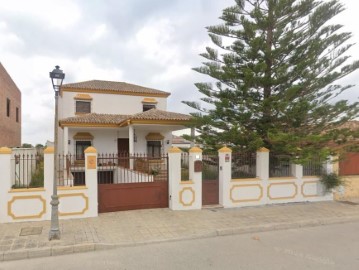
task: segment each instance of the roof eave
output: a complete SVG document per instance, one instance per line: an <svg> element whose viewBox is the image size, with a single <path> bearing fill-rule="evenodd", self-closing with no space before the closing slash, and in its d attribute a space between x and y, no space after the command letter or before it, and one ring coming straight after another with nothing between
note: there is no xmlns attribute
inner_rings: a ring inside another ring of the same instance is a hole
<svg viewBox="0 0 359 270"><path fill-rule="evenodd" d="M107 89L97 89L81 88L77 88L62 86L60 89L60 94L62 97L63 92L72 92L91 93L111 94L124 95L135 96L154 97L164 97L166 98L172 94L167 92L159 93L155 93L137 92L123 91Z"/></svg>

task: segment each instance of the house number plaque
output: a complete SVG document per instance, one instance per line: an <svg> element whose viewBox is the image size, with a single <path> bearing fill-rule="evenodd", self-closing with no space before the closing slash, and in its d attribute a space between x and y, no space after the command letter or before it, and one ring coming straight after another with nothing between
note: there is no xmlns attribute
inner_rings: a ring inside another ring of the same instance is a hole
<svg viewBox="0 0 359 270"><path fill-rule="evenodd" d="M194 172L202 172L202 161L198 160L197 159L194 163Z"/></svg>
<svg viewBox="0 0 359 270"><path fill-rule="evenodd" d="M96 156L88 156L87 161L87 169L96 169Z"/></svg>

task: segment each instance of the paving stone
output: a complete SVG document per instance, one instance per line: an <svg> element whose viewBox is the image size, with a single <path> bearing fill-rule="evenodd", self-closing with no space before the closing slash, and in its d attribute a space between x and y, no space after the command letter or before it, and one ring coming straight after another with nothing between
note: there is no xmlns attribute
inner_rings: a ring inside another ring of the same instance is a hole
<svg viewBox="0 0 359 270"><path fill-rule="evenodd" d="M12 251L7 251L3 253L3 259L4 261L13 260L19 260L28 258L28 251L26 250L14 251L10 250Z"/></svg>
<svg viewBox="0 0 359 270"><path fill-rule="evenodd" d="M306 203L225 209L209 209L189 211L174 211L167 209L160 209L125 211L101 214L97 218L85 219L60 220L61 240L48 242L48 230L50 226L50 221L41 221L33 223L0 224L0 257L2 247L7 252L8 247L19 252L28 252L35 256L46 256L105 249L136 244L216 236L288 228L308 226L317 226L323 224L346 222L353 220L359 220L359 206L355 205L332 202L320 202L316 203ZM38 235L19 236L19 230L27 227L43 227L42 233Z"/></svg>
<svg viewBox="0 0 359 270"><path fill-rule="evenodd" d="M79 252L83 252L94 251L95 249L95 244L93 243L84 243L82 244L78 244L73 246L73 252L75 253Z"/></svg>
<svg viewBox="0 0 359 270"><path fill-rule="evenodd" d="M74 247L72 246L53 246L51 249L51 255L53 256L69 254L73 253Z"/></svg>
<svg viewBox="0 0 359 270"><path fill-rule="evenodd" d="M28 251L28 257L30 258L47 257L51 256L51 248L49 247L45 248L39 248L31 250Z"/></svg>

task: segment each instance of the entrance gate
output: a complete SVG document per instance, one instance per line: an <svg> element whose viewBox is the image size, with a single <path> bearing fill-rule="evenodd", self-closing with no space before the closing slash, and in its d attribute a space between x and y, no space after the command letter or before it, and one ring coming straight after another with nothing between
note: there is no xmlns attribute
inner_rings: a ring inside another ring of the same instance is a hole
<svg viewBox="0 0 359 270"><path fill-rule="evenodd" d="M218 154L203 154L202 157L203 166L202 171L202 205L214 205L219 204L219 165Z"/></svg>
<svg viewBox="0 0 359 270"><path fill-rule="evenodd" d="M168 156L154 157L149 157L142 155L138 155L130 156L126 153L122 154L110 155L99 155L98 160L98 200L100 213L127 210L153 208L164 208L168 207Z"/></svg>

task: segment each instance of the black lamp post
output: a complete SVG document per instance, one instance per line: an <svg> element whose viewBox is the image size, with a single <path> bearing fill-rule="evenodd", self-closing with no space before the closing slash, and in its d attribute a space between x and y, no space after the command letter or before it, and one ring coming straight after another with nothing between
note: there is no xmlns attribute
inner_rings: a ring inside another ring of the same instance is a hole
<svg viewBox="0 0 359 270"><path fill-rule="evenodd" d="M56 240L60 239L59 221L58 214L58 209L59 201L57 193L57 160L58 150L57 146L58 142L58 101L59 91L63 81L65 77L65 75L59 66L55 66L55 69L50 73L50 77L52 81L53 88L55 92L55 111L54 134L54 158L53 189L53 193L51 197L52 199L50 204L52 205L51 216L51 226L49 234L49 240Z"/></svg>

